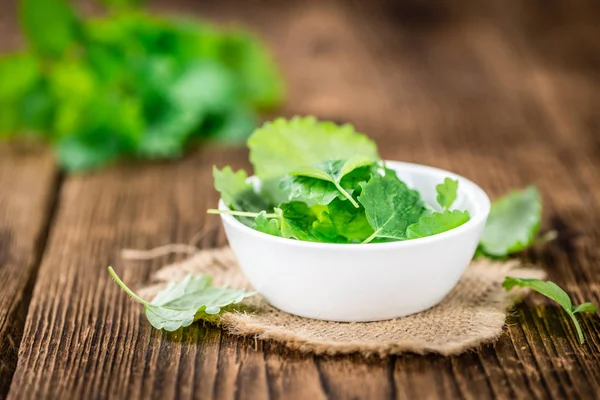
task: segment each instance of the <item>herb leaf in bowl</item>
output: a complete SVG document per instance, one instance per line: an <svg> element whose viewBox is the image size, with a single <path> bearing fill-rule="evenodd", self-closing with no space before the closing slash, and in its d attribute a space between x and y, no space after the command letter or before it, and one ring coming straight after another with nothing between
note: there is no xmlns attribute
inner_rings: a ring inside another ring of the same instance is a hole
<svg viewBox="0 0 600 400"><path fill-rule="evenodd" d="M349 200L355 208L359 208L358 204L351 195L354 189L355 179L344 179L361 167L370 167L373 163L373 159L363 156L355 156L347 160L329 160L320 162L313 166L304 166L290 172L285 180L291 180L289 186L291 190L291 198L303 200L309 200L316 197L322 201L316 204L327 205L336 197ZM319 195L314 197L312 194L315 190Z"/></svg>
<svg viewBox="0 0 600 400"><path fill-rule="evenodd" d="M232 206L238 203L238 199L243 193L254 190L252 184L247 181L248 179L247 173L241 169L235 172L233 170L229 165L220 170L215 166L213 166L214 185L216 190L220 192L221 198L226 205Z"/></svg>
<svg viewBox="0 0 600 400"><path fill-rule="evenodd" d="M255 218L251 227L256 230L265 233L275 236L282 236L278 218L271 218L267 215L266 211L261 211Z"/></svg>
<svg viewBox="0 0 600 400"><path fill-rule="evenodd" d="M255 171L256 189L249 183L247 174L243 171L234 172L230 167L214 169L215 187L230 210L209 210L208 213L224 213L232 215L253 229L276 236L300 240L330 243L363 243L405 240L437 234L456 227L470 220L468 212L449 211L457 196L458 181L447 178L435 188L442 213L432 213L435 208L423 201L419 192L410 188L390 169L382 167L375 144L366 135L356 132L351 125L339 126L331 122L318 121L313 117L296 117L289 120L279 118L256 130L248 140L250 159Z"/></svg>
<svg viewBox="0 0 600 400"><path fill-rule="evenodd" d="M367 184L362 185L362 194L357 198L365 209L366 215L374 231L363 243L368 243L376 238L406 239L406 230L410 224L416 223L426 210L417 191L409 189L406 184L398 179L395 172L389 169L385 169L385 176L375 174Z"/></svg>
<svg viewBox="0 0 600 400"><path fill-rule="evenodd" d="M438 203L444 210L448 210L452 205L456 199L458 186L458 181L450 178L445 178L444 182L436 186L436 190L438 194L436 199Z"/></svg>
<svg viewBox="0 0 600 400"><path fill-rule="evenodd" d="M469 214L467 211L454 210L441 213L434 212L429 216L422 216L417 223L408 226L406 233L406 237L409 239L413 239L420 238L437 234L453 229L465 223L470 219Z"/></svg>
<svg viewBox="0 0 600 400"><path fill-rule="evenodd" d="M214 187L220 192L222 201L229 207L234 210L243 211L251 213L259 213L264 210L273 209L268 203L254 191L254 187L248 180L247 173L243 170L233 171L231 167L227 166L220 170L213 166ZM253 222L254 214L245 217L240 215L240 220L247 225L252 226Z"/></svg>
<svg viewBox="0 0 600 400"><path fill-rule="evenodd" d="M351 242L356 242L361 243L373 234L374 231L367 218L364 207L356 208L351 204L349 202L336 199L329 204L328 209L329 216L337 232Z"/></svg>
<svg viewBox="0 0 600 400"><path fill-rule="evenodd" d="M317 219L317 218L311 209L303 202L282 203L278 208L274 209L278 219L281 231L281 235L285 238L289 238L301 240L308 240L315 241L313 233L311 231L313 224Z"/></svg>
<svg viewBox="0 0 600 400"><path fill-rule="evenodd" d="M332 122L319 121L313 117L295 117L289 120L281 118L266 123L255 131L248 140L248 146L250 150L250 161L254 167L255 175L264 182L271 179L280 179L296 169L307 166L312 166L327 160L347 160L359 155L377 162L379 157L375 143L365 135L356 132L351 124L339 126Z"/></svg>
<svg viewBox="0 0 600 400"><path fill-rule="evenodd" d="M413 239L430 236L444 232L457 227L467 222L470 218L468 211L461 211L457 210L451 211L449 209L457 198L458 181L450 178L445 178L444 182L436 186L436 191L438 194L436 199L439 205L444 210L442 213L434 212L430 215L423 215L417 223L410 225L407 229L406 235L408 239Z"/></svg>
<svg viewBox="0 0 600 400"><path fill-rule="evenodd" d="M278 186L285 201L302 201L312 206L317 205L321 205L325 206L332 202L337 197L342 196L333 183L327 180L311 178L303 176L287 176L280 181Z"/></svg>

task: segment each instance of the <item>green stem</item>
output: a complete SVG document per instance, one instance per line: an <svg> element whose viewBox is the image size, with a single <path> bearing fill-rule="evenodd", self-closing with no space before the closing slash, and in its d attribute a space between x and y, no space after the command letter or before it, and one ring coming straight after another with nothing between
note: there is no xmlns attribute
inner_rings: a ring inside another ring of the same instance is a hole
<svg viewBox="0 0 600 400"><path fill-rule="evenodd" d="M259 214L260 213L247 212L243 211L225 210L209 209L206 213L213 214L226 214L236 216L249 217L256 218ZM266 214L265 217L270 218L276 218L277 216L276 214L272 213L270 214Z"/></svg>
<svg viewBox="0 0 600 400"><path fill-rule="evenodd" d="M359 205L352 197L339 183L334 181L335 182L333 182L336 187L352 204L355 208L359 208L360 207Z"/></svg>
<svg viewBox="0 0 600 400"><path fill-rule="evenodd" d="M583 344L585 340L580 326L578 321L575 316L574 313L570 312L567 312L573 321L574 324L577 332L580 344Z"/></svg>
<svg viewBox="0 0 600 400"><path fill-rule="evenodd" d="M109 273L111 276L120 287L132 298L145 306L149 306L151 304L150 303L141 298L137 295L130 289L126 286L124 282L120 279L112 267L109 266L108 269Z"/></svg>
<svg viewBox="0 0 600 400"><path fill-rule="evenodd" d="M362 244L366 244L370 242L375 238L376 238L378 233L379 233L379 230L376 230L373 234L363 241Z"/></svg>

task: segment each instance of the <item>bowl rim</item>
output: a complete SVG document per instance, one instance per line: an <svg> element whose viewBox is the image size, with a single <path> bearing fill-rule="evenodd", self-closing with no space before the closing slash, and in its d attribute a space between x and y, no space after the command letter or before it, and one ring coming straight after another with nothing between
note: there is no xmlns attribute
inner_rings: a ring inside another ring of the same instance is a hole
<svg viewBox="0 0 600 400"><path fill-rule="evenodd" d="M464 224L445 232L421 238L389 242L364 244L360 243L328 243L304 241L270 235L256 230L244 224L229 214L220 214L222 221L243 232L259 239L270 240L275 244L279 244L297 247L344 250L356 251L354 250L367 251L386 249L392 249L425 245L451 238L464 233L474 228L481 223L486 221L491 207L491 202L485 191L472 181L460 175L443 169L422 164L389 160L385 160L385 165L395 170L406 169L420 170L427 173L443 174L457 180L467 188L462 189L473 199L473 204L477 209L476 215ZM221 199L219 199L218 210L225 210L229 209Z"/></svg>

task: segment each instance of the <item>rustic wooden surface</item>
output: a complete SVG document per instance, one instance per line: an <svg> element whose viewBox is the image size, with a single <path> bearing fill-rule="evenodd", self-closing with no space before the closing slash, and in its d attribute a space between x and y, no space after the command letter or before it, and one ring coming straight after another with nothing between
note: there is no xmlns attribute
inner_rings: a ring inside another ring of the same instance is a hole
<svg viewBox="0 0 600 400"><path fill-rule="evenodd" d="M121 164L93 174L60 176L47 152L19 150L2 144L0 150L0 396L11 399L50 398L220 398L224 399L427 398L575 398L597 398L600 391L600 320L596 314L581 321L588 342L580 346L568 317L553 303L540 296L532 296L508 317L506 332L498 342L455 357L407 355L382 359L355 356L319 357L286 351L281 345L234 337L200 324L172 334L152 330L134 303L110 281L105 267L112 264L132 286L144 283L152 271L175 257L146 262L123 262L119 257L120 248L148 248L172 242L186 242L199 231L206 233L201 248L226 244L218 219L204 212L218 200L211 184L211 164L248 167L246 150L211 146L200 149L181 161L156 164ZM198 13L225 23L248 23L270 43L289 83L289 99L282 115L311 114L337 121L349 121L376 139L385 158L418 162L450 169L475 180L493 196L530 183L539 186L545 201L543 230L558 230L558 240L520 255L548 271L550 278L565 288L576 302L600 302L600 5L596 1L412 1L388 2L165 2L153 5L154 9ZM1 14L4 49L20 43L8 11ZM2 8L13 12L13 4Z"/></svg>

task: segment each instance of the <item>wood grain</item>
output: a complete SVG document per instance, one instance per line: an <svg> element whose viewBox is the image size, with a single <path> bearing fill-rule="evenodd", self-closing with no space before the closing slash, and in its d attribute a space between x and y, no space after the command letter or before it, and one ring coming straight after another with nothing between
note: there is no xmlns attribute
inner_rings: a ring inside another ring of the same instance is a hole
<svg viewBox="0 0 600 400"><path fill-rule="evenodd" d="M42 251L44 247L46 231L52 215L53 195L56 189L58 173L49 152L32 149L26 150L0 144L0 368L0 398L4 397L8 392L12 376L17 364L17 355L22 336L33 284L37 272Z"/></svg>
<svg viewBox="0 0 600 400"><path fill-rule="evenodd" d="M483 2L455 1L427 2L413 0L364 2L159 2L158 9L202 14L225 24L241 22L251 25L270 43L289 83L289 100L282 115L313 114L340 122L350 121L376 139L385 158L419 162L453 170L481 184L494 198L517 186L538 185L545 201L543 230L557 230L559 239L520 255L548 271L550 278L565 288L576 302L600 302L600 107L599 4L591 0L530 2L495 0ZM118 256L121 248L148 248L172 242L186 242L199 230L209 233L200 244L207 248L226 243L218 220L203 213L216 202L210 172L212 164L247 167L247 151L210 146L193 153L178 163L118 165L102 172L65 178L58 194L58 205L33 292L9 398L217 398L221 399L429 398L594 399L600 391L600 321L597 314L581 319L587 342L579 346L572 324L559 307L541 296L532 296L508 317L506 332L497 343L454 357L404 355L385 359L353 357L318 357L287 351L281 345L234 337L200 324L172 334L152 330L134 303L111 282L105 268L112 263L125 281L133 286L148 280L149 273L175 256L146 263L123 263ZM5 186L0 178L0 205ZM35 201L44 203L45 196L38 193Z"/></svg>

